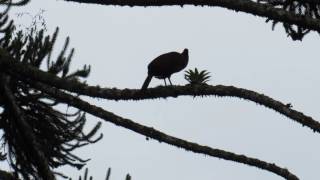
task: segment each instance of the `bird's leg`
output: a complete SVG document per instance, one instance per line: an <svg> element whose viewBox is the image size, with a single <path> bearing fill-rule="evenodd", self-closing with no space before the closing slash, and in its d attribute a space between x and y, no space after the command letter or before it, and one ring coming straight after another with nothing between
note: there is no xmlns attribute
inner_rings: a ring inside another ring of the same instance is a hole
<svg viewBox="0 0 320 180"><path fill-rule="evenodd" d="M166 87L167 86L166 83L166 79L164 77L164 82Z"/></svg>
<svg viewBox="0 0 320 180"><path fill-rule="evenodd" d="M170 78L170 76L168 79L170 83L171 86L173 86L171 81Z"/></svg>

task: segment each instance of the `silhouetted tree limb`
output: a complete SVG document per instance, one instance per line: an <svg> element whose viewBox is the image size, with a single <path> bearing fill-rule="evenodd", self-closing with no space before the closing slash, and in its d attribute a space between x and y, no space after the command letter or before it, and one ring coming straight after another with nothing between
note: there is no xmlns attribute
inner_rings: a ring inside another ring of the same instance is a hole
<svg viewBox="0 0 320 180"><path fill-rule="evenodd" d="M320 20L288 12L279 8L275 8L271 5L254 2L250 0L182 0L184 1L178 0L156 0L158 1L152 0L64 0L66 1L70 1L82 3L90 3L104 5L108 5L131 6L129 7L137 6L141 6L145 7L150 6L170 6L177 5L181 6L185 5L204 6L208 6L212 7L217 6L225 8L232 10L239 11L252 14L252 15L256 15L277 21L284 22L297 25L308 29L313 30L320 32Z"/></svg>
<svg viewBox="0 0 320 180"><path fill-rule="evenodd" d="M20 0L16 1L12 0L0 0L0 5L7 5L8 7L11 6L21 6L25 5L31 1L29 0Z"/></svg>
<svg viewBox="0 0 320 180"><path fill-rule="evenodd" d="M244 155L240 155L230 152L201 145L171 136L164 133L151 127L145 126L135 122L129 119L123 118L111 112L109 112L99 107L82 100L79 98L66 93L56 88L49 87L37 82L32 81L28 81L29 84L35 88L55 98L59 101L89 113L94 116L98 117L106 121L133 131L145 136L152 138L160 142L164 142L171 145L185 149L185 150L207 155L249 165L265 170L272 172L286 179L291 180L298 180L299 178L290 172L286 169L280 167L273 163L268 163L255 158L248 157Z"/></svg>
<svg viewBox="0 0 320 180"><path fill-rule="evenodd" d="M124 89L122 90L114 88L102 88L98 86L91 86L75 81L67 81L60 78L49 73L46 73L36 68L13 61L7 60L9 58L1 56L6 54L4 53L0 53L0 70L6 71L13 76L20 76L27 77L35 81L41 82L57 88L67 90L71 92L92 97L95 97L113 100L137 100L161 98L176 97L184 95L195 96L203 96L212 95L222 97L228 96L229 97L236 97L252 101L269 108L272 109L301 124L308 127L314 131L320 133L320 123L312 118L298 111L291 109L291 107L286 104L259 93L249 90L232 86L228 86L218 85L214 86L206 85L202 85L190 86L192 85L181 86L163 87L151 88L143 91L132 89Z"/></svg>

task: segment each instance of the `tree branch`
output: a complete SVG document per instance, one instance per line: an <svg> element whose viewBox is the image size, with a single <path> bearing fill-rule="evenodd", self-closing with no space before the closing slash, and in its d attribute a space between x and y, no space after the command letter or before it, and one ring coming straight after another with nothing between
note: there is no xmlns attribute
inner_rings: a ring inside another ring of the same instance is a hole
<svg viewBox="0 0 320 180"><path fill-rule="evenodd" d="M86 95L91 97L95 97L113 100L136 100L160 98L174 97L183 96L181 95L197 96L212 95L222 97L236 97L254 102L274 110L287 117L303 125L308 127L314 131L320 133L320 123L313 119L313 118L293 109L286 104L259 93L253 91L235 87L233 86L226 86L220 85L212 86L208 85L194 86L189 85L185 86L161 87L155 88L151 88L144 91L132 89L125 89L121 90L114 88L102 88L98 86L91 86L75 81L70 81L60 78L49 73L44 72L34 67L11 60L6 60L9 58L1 58L1 52L0 54L0 70L8 72L12 76L19 78L23 81L26 77L60 89L62 89L82 95Z"/></svg>
<svg viewBox="0 0 320 180"><path fill-rule="evenodd" d="M268 163L255 158L251 158L244 155L240 155L222 150L212 148L208 146L204 146L168 135L151 127L145 126L137 123L131 120L123 118L105 110L97 106L92 105L76 97L63 92L60 90L55 88L51 88L41 84L30 81L28 83L33 86L37 89L42 91L42 92L46 93L60 101L86 112L94 116L98 117L114 124L125 128L140 134L174 146L182 148L186 150L211 156L249 165L265 170L272 172L286 179L291 180L298 180L299 178L285 169L278 166L273 163Z"/></svg>
<svg viewBox="0 0 320 180"><path fill-rule="evenodd" d="M217 6L229 9L231 10L244 12L263 17L266 17L277 21L286 22L292 24L298 25L302 27L320 32L320 20L312 18L291 13L278 8L275 8L269 5L260 3L254 2L250 0L183 0L185 1L177 0L156 0L158 1L152 0L64 0L66 1L70 1L82 3L90 3L104 5L108 5L131 6L129 7L138 6L145 6L143 7L152 6L172 6L177 5L181 6L185 5L204 6L208 6L212 7Z"/></svg>
<svg viewBox="0 0 320 180"><path fill-rule="evenodd" d="M22 112L16 103L15 99L13 94L8 86L9 78L2 74L0 74L1 86L2 91L4 95L5 103L5 105L12 111L12 115L16 118L15 119L17 125L17 129L23 134L26 139L26 144L28 144L28 148L30 149L32 155L33 155L38 167L37 168L41 177L42 178L48 180L55 180L55 178L51 170L50 170L48 162L44 155L40 146L36 140L36 138L31 128L25 120Z"/></svg>

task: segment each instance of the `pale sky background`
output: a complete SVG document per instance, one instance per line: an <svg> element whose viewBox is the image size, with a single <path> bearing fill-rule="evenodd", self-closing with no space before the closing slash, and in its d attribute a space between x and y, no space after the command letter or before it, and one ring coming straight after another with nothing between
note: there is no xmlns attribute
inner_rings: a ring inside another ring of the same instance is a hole
<svg viewBox="0 0 320 180"><path fill-rule="evenodd" d="M99 85L103 87L132 88L140 88L146 76L148 63L158 55L171 51L181 51L185 48L189 48L189 62L187 69L196 67L201 70L207 69L212 75L210 84L231 85L256 91L286 103L292 103L293 109L301 111L317 120L320 119L319 51L320 37L315 33L310 34L301 42L294 42L287 37L280 25L276 26L275 32L271 30L271 24L265 24L265 19L216 7L214 8L185 6L184 8L176 7L131 8L127 7L92 5L50 0L33 0L26 7L12 8L11 15L16 19L15 12L28 12L35 15L41 8L45 10L44 17L48 27L48 33L52 34L56 26L60 27L59 40L54 49L59 52L66 37L71 36L70 46L76 49L72 64L74 70L88 63L93 67L87 82L91 85ZM320 148L320 135L274 111L249 101L226 97L222 98L212 96L201 98L185 97L138 101L115 101L90 99L89 101L121 116L155 128L171 135L201 144L253 157L285 167L295 174L302 180L319 180ZM257 180L277 180L282 178L272 173L249 166L193 153L153 140L146 141L145 137L123 128L104 122L101 131L104 135L104 139L98 143L78 150L77 154L84 158L91 158L88 167L95 180L104 179L108 167L112 167L111 180L123 180L127 172L135 180L196 180L232 180L236 179ZM83 171L65 167L60 170L76 179ZM186 83L181 72L172 76L172 83L182 85ZM101 120L88 115L89 127ZM150 86L163 85L163 81L153 79ZM29 23L28 18L20 19L16 23Z"/></svg>

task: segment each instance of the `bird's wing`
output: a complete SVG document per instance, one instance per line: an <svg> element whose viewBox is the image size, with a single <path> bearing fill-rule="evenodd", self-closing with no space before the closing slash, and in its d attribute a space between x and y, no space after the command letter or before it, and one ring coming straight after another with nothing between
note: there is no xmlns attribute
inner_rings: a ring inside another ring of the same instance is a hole
<svg viewBox="0 0 320 180"><path fill-rule="evenodd" d="M181 58L180 54L176 52L168 52L170 53L163 54L154 59L149 65L148 67L149 73L151 73L155 76L166 76L170 75L175 72L176 72L176 63L177 59L179 62L179 58Z"/></svg>

